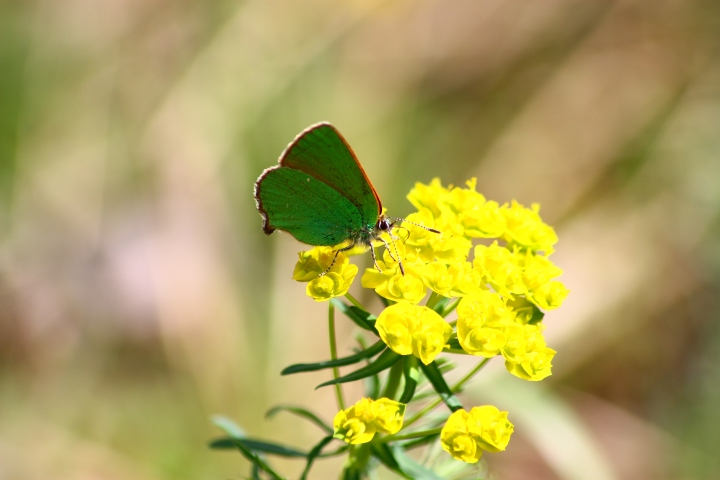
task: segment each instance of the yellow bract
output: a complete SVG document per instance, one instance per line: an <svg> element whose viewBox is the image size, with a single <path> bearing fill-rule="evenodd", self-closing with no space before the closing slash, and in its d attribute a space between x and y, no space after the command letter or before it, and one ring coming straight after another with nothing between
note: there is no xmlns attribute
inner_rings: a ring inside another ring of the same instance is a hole
<svg viewBox="0 0 720 480"><path fill-rule="evenodd" d="M385 308L378 318L375 325L383 341L395 352L401 355L407 355L412 354L420 359L426 365L432 362L445 346L452 333L452 327L432 309L422 306L418 306L405 302L401 302Z"/></svg>
<svg viewBox="0 0 720 480"><path fill-rule="evenodd" d="M300 282L308 282L305 293L317 301L325 301L335 297L345 295L358 272L358 267L350 263L348 257L343 253L338 253L334 266L324 275L320 276L332 263L335 253L331 247L315 247L308 251L299 253L299 258L293 273L293 279Z"/></svg>
<svg viewBox="0 0 720 480"><path fill-rule="evenodd" d="M509 242L515 244L533 251L544 251L547 256L554 251L553 246L559 240L553 228L543 222L539 214L539 204L533 204L531 209L527 209L517 202L513 200L510 206L503 209L507 225L503 238Z"/></svg>
<svg viewBox="0 0 720 480"><path fill-rule="evenodd" d="M339 411L334 418L334 437L351 444L358 444L370 442L377 432L393 434L398 432L402 427L403 419L406 405L386 398L375 400L363 398L353 406L347 409Z"/></svg>
<svg viewBox="0 0 720 480"><path fill-rule="evenodd" d="M470 412L461 409L454 412L448 419L441 432L441 447L455 458L470 463L475 463L480 459L483 450L494 452L502 451L506 448L514 429L513 425L507 418L507 412L501 412L495 406L488 405L472 408Z"/></svg>

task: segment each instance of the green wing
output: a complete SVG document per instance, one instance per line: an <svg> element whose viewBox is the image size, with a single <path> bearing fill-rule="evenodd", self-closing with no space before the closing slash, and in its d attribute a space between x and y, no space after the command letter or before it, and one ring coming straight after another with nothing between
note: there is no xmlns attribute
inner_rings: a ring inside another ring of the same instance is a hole
<svg viewBox="0 0 720 480"><path fill-rule="evenodd" d="M276 229L287 231L301 242L316 246L330 246L339 244L351 237L363 228L362 218L359 210L349 200L334 189L308 174L298 170L277 166L265 170L255 184L255 196L257 207L263 218L263 228L266 234L270 234Z"/></svg>
<svg viewBox="0 0 720 480"><path fill-rule="evenodd" d="M321 123L310 127L297 136L280 157L280 165L305 172L338 192L343 196L360 211L363 225L371 226L375 224L382 210L379 198L350 147L338 131L331 125L327 123Z"/></svg>

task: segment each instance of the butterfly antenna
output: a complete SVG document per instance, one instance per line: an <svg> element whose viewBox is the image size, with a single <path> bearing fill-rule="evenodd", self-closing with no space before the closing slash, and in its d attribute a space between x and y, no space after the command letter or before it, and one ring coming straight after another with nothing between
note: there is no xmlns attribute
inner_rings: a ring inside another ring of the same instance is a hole
<svg viewBox="0 0 720 480"><path fill-rule="evenodd" d="M402 222L406 222L413 225L434 233L441 234L442 232L438 230L410 221L406 220L402 218L397 218L393 217L393 223ZM397 228L406 228L401 226Z"/></svg>

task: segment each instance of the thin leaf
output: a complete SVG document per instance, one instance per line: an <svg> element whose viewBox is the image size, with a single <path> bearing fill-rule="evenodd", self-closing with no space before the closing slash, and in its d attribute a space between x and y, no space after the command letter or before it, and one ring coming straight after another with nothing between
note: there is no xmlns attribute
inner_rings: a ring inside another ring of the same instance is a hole
<svg viewBox="0 0 720 480"><path fill-rule="evenodd" d="M392 451L386 443L371 443L370 446L372 455L390 470L407 479L413 480L413 477L407 475L401 468L394 456Z"/></svg>
<svg viewBox="0 0 720 480"><path fill-rule="evenodd" d="M285 411L306 419L313 423L327 433L331 435L334 431L333 428L326 423L316 415L305 408L287 405L278 405L269 410L266 414L266 418L270 418L277 414L278 412Z"/></svg>
<svg viewBox="0 0 720 480"><path fill-rule="evenodd" d="M446 297L440 297L432 307L433 310L437 313L442 316L443 313L448 304L450 303L451 299Z"/></svg>
<svg viewBox="0 0 720 480"><path fill-rule="evenodd" d="M227 437L214 440L209 444L210 448L217 449L229 449L236 448L238 442L242 444L247 450L254 452L258 452L292 458L303 457L307 457L307 453L296 449L271 442L262 441L248 438Z"/></svg>
<svg viewBox="0 0 720 480"><path fill-rule="evenodd" d="M376 317L368 312L355 306L348 305L336 298L334 298L329 301L350 319L360 327L366 330L374 332L376 335L378 333L374 326Z"/></svg>
<svg viewBox="0 0 720 480"><path fill-rule="evenodd" d="M421 368L435 390L443 401L452 412L462 408L462 404L453 393L445 381L445 380L436 363L433 362L428 365L420 364Z"/></svg>
<svg viewBox="0 0 720 480"><path fill-rule="evenodd" d="M306 480L308 474L316 457L319 455L324 447L333 440L332 433L331 435L324 437L309 453L307 457L307 463L305 468L299 480Z"/></svg>
<svg viewBox="0 0 720 480"><path fill-rule="evenodd" d="M315 371L330 368L349 365L353 364L374 356L381 352L386 346L382 340L380 340L366 349L356 354L334 360L329 360L320 362L304 364L297 364L289 366L281 371L281 375L285 375L303 372Z"/></svg>
<svg viewBox="0 0 720 480"><path fill-rule="evenodd" d="M363 379L376 374L392 366L402 357L388 348L370 364L342 377L325 382L317 386L316 389L321 387L344 383Z"/></svg>
<svg viewBox="0 0 720 480"><path fill-rule="evenodd" d="M435 441L439 438L439 433L434 435L429 435L426 437L416 439L400 444L406 451L410 449L426 445L426 444L431 443Z"/></svg>
<svg viewBox="0 0 720 480"><path fill-rule="evenodd" d="M261 458L245 447L241 442L236 440L236 446L243 456L253 464L253 465L269 474L274 480L286 480L278 474Z"/></svg>
<svg viewBox="0 0 720 480"><path fill-rule="evenodd" d="M229 418L221 415L215 415L211 417L211 422L231 437L240 438L246 437L245 431Z"/></svg>
<svg viewBox="0 0 720 480"><path fill-rule="evenodd" d="M396 447L392 449L394 457L402 471L411 478L415 480L443 480L443 478L439 476L429 469L418 463L409 456L405 454L402 447Z"/></svg>

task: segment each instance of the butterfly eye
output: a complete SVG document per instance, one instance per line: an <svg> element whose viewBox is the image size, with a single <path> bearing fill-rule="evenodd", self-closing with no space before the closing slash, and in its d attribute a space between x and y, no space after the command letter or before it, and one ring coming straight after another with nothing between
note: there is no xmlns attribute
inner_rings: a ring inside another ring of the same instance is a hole
<svg viewBox="0 0 720 480"><path fill-rule="evenodd" d="M377 226L381 231L385 231L385 232L389 231L392 227L392 224L386 219L382 219L378 221L378 225Z"/></svg>

